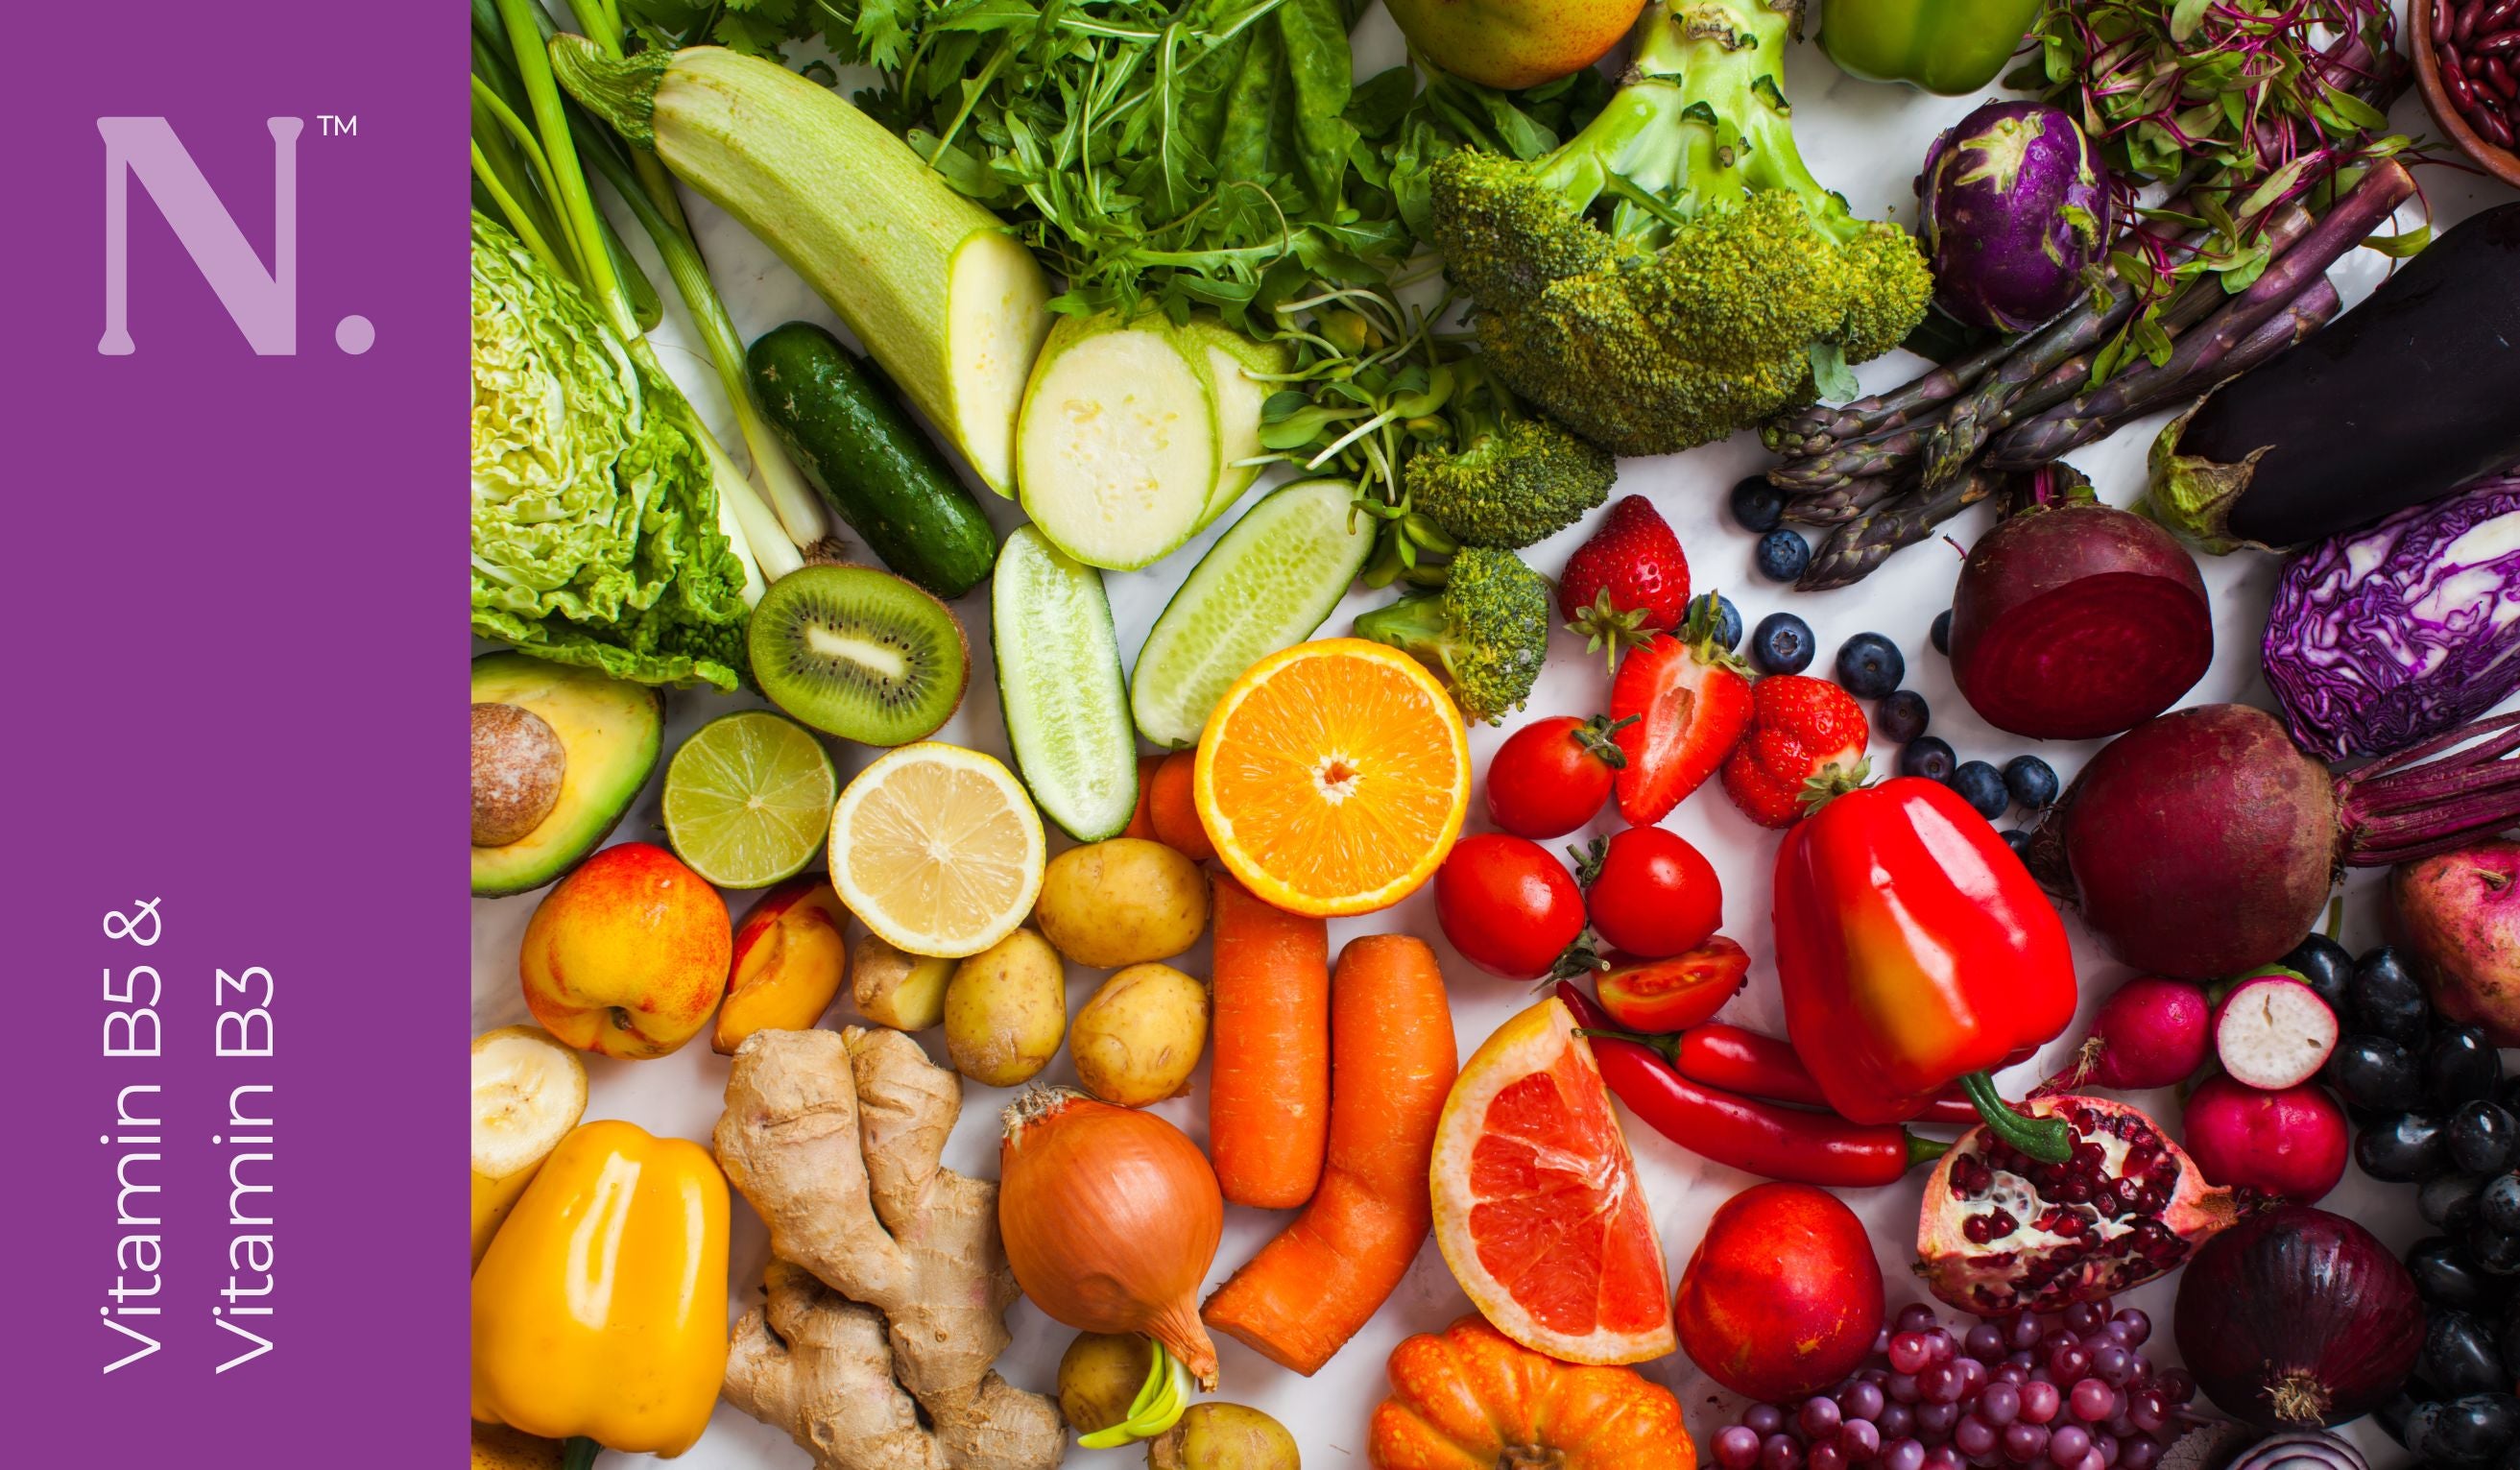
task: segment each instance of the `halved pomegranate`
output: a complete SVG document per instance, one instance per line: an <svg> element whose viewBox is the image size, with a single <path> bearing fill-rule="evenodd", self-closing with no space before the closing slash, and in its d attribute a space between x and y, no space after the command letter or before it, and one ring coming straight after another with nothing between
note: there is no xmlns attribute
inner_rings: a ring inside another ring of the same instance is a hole
<svg viewBox="0 0 2520 1470"><path fill-rule="evenodd" d="M2174 1270L2201 1244L2260 1203L2255 1191L2212 1188L2182 1151L2144 1113L2119 1102L2080 1095L2039 1097L2016 1106L2033 1117L2065 1116L2074 1135L2072 1158L2064 1165L2044 1165L2018 1152L1980 1126L1962 1135L1937 1165L1927 1184L1918 1228L1918 1272L1941 1301L1980 1315L2058 1311L2072 1303L2102 1298Z"/></svg>

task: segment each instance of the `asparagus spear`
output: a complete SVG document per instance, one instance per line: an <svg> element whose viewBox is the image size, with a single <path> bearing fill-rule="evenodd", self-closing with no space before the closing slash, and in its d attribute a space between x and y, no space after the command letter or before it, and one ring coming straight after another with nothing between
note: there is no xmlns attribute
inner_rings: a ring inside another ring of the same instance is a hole
<svg viewBox="0 0 2520 1470"><path fill-rule="evenodd" d="M1955 481L1938 486L1921 486L1874 508L1840 526L1816 553L1796 584L1798 590L1821 590L1847 585L1863 578L1898 550L1927 538L1936 527L1996 492L2005 481L2003 474L1971 468Z"/></svg>
<svg viewBox="0 0 2520 1470"><path fill-rule="evenodd" d="M1789 498L1782 508L1782 519L1788 522L1823 526L1841 525L1896 494L1914 488L1916 482L1912 475L1894 474L1842 481L1833 486Z"/></svg>
<svg viewBox="0 0 2520 1470"><path fill-rule="evenodd" d="M1789 458L1804 458L1822 453L1838 444L1901 427L1925 416L1982 379L2013 349L2016 339L2000 337L1967 356L1936 368L1891 391L1841 405L1817 404L1763 426L1760 433L1768 448Z"/></svg>

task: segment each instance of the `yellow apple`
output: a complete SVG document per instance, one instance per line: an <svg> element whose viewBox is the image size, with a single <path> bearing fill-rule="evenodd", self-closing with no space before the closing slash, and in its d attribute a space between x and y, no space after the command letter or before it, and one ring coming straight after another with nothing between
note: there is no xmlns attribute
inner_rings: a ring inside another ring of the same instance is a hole
<svg viewBox="0 0 2520 1470"><path fill-rule="evenodd" d="M800 1030L812 1027L834 997L847 975L849 956L845 937L848 915L825 873L795 876L764 893L734 931L732 971L712 1037L713 1050L731 1056L746 1036L763 1030Z"/></svg>
<svg viewBox="0 0 2520 1470"><path fill-rule="evenodd" d="M545 896L526 928L519 960L523 995L536 1021L566 1044L625 1060L669 1055L705 1025L724 991L730 969L731 932L726 906L713 888L661 847L629 842L599 851Z"/></svg>
<svg viewBox="0 0 2520 1470"><path fill-rule="evenodd" d="M1521 89L1568 75L1597 62L1625 36L1643 8L1643 0L1386 0L1387 8L1412 44L1437 67L1473 82L1504 89Z"/></svg>

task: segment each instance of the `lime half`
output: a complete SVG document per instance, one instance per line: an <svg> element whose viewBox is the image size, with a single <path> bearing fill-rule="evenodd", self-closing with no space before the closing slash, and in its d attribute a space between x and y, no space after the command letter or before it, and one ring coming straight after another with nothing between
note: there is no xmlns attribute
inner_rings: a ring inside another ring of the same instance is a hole
<svg viewBox="0 0 2520 1470"><path fill-rule="evenodd" d="M686 863L715 886L737 889L764 888L802 870L823 847L837 790L833 762L818 739L797 723L768 712L748 711L723 715L698 729L673 756L664 782L662 815L673 849Z"/></svg>

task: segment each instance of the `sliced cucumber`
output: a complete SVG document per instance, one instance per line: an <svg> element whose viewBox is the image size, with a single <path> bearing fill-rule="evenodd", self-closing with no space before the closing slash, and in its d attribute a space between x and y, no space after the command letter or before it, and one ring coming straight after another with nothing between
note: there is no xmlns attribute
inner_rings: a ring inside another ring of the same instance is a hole
<svg viewBox="0 0 2520 1470"><path fill-rule="evenodd" d="M1113 622L1100 574L1057 549L1031 526L1012 530L999 553L992 583L993 644L1003 717L1020 774L1041 812L1081 842L1114 837L1126 827L1137 805L1137 753Z"/></svg>
<svg viewBox="0 0 2520 1470"><path fill-rule="evenodd" d="M1373 539L1370 521L1351 526L1352 487L1344 482L1317 481L1285 485L1261 500L1218 539L1190 574L1149 631L1132 676L1131 711L1140 734L1158 745L1182 749L1195 744L1216 702L1241 673L1261 658L1306 639L1326 620L1363 569Z"/></svg>

